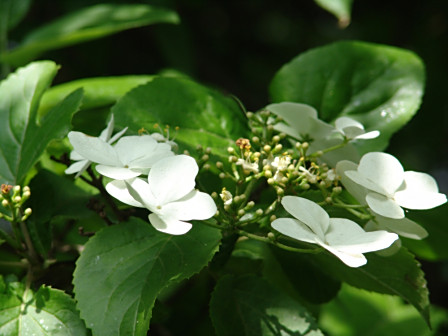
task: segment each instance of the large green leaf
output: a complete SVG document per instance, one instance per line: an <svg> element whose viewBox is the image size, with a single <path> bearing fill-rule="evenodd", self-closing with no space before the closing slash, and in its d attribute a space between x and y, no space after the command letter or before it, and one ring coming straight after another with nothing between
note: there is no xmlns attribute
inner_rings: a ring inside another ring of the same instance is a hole
<svg viewBox="0 0 448 336"><path fill-rule="evenodd" d="M310 255L309 258L330 275L355 287L379 293L399 296L411 304L417 309L429 325L429 294L423 272L420 268L420 264L415 260L413 255L404 248L401 248L399 252L390 257L383 257L373 253L366 254L368 261L366 265L358 268L352 268L348 267L334 257L326 253L321 253L317 255Z"/></svg>
<svg viewBox="0 0 448 336"><path fill-rule="evenodd" d="M39 122L36 120L39 101L43 93L50 84L57 70L56 64L49 61L33 62L24 68L19 69L0 84L0 183L20 184L28 172L52 139L60 138L66 135L70 128L70 121L74 112L78 109L82 98L82 90L77 90L64 99L60 104L55 107L43 118Z"/></svg>
<svg viewBox="0 0 448 336"><path fill-rule="evenodd" d="M182 148L192 149L199 145L212 148L216 154L227 156L226 148L233 144L236 139L247 135L247 127L240 106L234 99L185 78L175 77L159 77L146 84L133 89L120 100L112 109L115 116L115 121L118 128L128 127L135 132L143 127L152 132L156 122L162 126L169 124L173 129L176 125L180 127L176 139Z"/></svg>
<svg viewBox="0 0 448 336"><path fill-rule="evenodd" d="M0 20L2 27L1 29L7 28L8 31L13 28L20 22L27 12L31 3L31 0L0 0ZM3 25L6 23L6 26Z"/></svg>
<svg viewBox="0 0 448 336"><path fill-rule="evenodd" d="M291 101L308 104L316 108L321 119L330 122L342 115L348 115L361 122L369 131L376 129L382 133L379 138L362 142L362 152L377 150L382 150L387 146L390 136L408 122L420 106L424 84L424 66L419 57L412 52L392 47L356 41L344 41L311 50L298 56L279 70L273 79L270 86L270 94L273 102Z"/></svg>
<svg viewBox="0 0 448 336"><path fill-rule="evenodd" d="M136 75L132 76L102 77L82 79L69 82L52 87L45 92L42 98L39 108L39 115L44 115L52 108L59 103L70 93L77 89L81 88L85 91L81 109L89 109L105 107L109 107L113 104L126 93L133 88L139 85L146 83L154 78L154 76L148 75Z"/></svg>
<svg viewBox="0 0 448 336"><path fill-rule="evenodd" d="M327 331L333 336L339 336L378 335L385 336L408 335L428 336L433 335L442 335L442 330L438 334L436 331L444 322L448 321L448 311L435 307L431 307L431 319L433 330L430 330L413 307L405 303L398 297L369 292L345 285L342 289L337 299L323 306L320 312L319 319L319 325L323 330Z"/></svg>
<svg viewBox="0 0 448 336"><path fill-rule="evenodd" d="M176 13L170 10L155 7L144 4L101 4L85 8L56 20L34 31L26 37L20 46L0 56L0 60L15 66L20 66L34 59L44 52L50 50L59 48L99 38L125 30L157 23L178 23L179 19Z"/></svg>
<svg viewBox="0 0 448 336"><path fill-rule="evenodd" d="M353 0L314 0L319 6L336 16L338 18L340 27L343 28L350 24L351 16L351 9Z"/></svg>
<svg viewBox="0 0 448 336"><path fill-rule="evenodd" d="M270 285L261 278L249 275L237 277L228 275L220 279L212 295L210 306L210 313L216 332L218 336L232 336L236 335L247 336L271 336L284 335L299 336L303 335L312 336L323 335L317 327L312 317L300 304Z"/></svg>
<svg viewBox="0 0 448 336"><path fill-rule="evenodd" d="M26 289L24 283L14 282L5 282L0 278L2 285L0 289L0 335L29 336L29 335L42 336L60 336L73 335L80 336L87 335L87 331L83 322L79 317L79 314L71 297L59 290L48 287L41 287L36 293L30 289Z"/></svg>
<svg viewBox="0 0 448 336"><path fill-rule="evenodd" d="M75 294L82 317L96 336L133 335L146 335L155 299L161 290L174 281L178 281L188 278L206 265L216 251L221 236L218 230L197 223L188 234L181 236L173 236L158 232L148 223L133 217L129 222L120 225L108 227L97 233L87 244L78 262L74 275Z"/></svg>

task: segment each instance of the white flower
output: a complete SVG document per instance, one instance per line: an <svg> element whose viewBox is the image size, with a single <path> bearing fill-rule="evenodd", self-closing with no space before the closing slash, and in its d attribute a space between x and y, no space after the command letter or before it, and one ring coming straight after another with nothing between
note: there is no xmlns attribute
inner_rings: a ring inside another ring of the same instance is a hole
<svg viewBox="0 0 448 336"><path fill-rule="evenodd" d="M364 256L363 253L384 249L390 246L399 237L394 233L383 231L365 232L359 225L349 219L341 218L330 218L326 211L317 204L307 199L294 196L284 196L281 203L284 207L294 218L280 218L273 221L271 225L276 230L285 235L298 240L319 245L333 254L350 267L358 267L366 264L367 260Z"/></svg>
<svg viewBox="0 0 448 336"><path fill-rule="evenodd" d="M102 139L88 136L80 132L72 132L68 134L69 139L75 150L79 154L83 157L98 164L95 169L101 174L108 177L119 180L131 179L142 174L147 174L152 165L163 158L175 155L171 152L169 144L159 143L150 135L130 136L123 137L113 146Z"/></svg>
<svg viewBox="0 0 448 336"><path fill-rule="evenodd" d="M280 181L284 176L283 172L284 173L287 169L291 162L291 156L285 153L283 155L275 157L273 161L269 165L275 169L275 173L273 177L274 181Z"/></svg>
<svg viewBox="0 0 448 336"><path fill-rule="evenodd" d="M415 222L406 218L396 219L384 217L376 214L375 218L377 222L369 221L364 228L368 231L379 230L385 230L396 233L399 235L407 238L419 240L425 238L428 234L424 228ZM336 167L336 172L341 178L341 182L350 194L362 205L368 205L366 201L366 196L370 191L364 187L354 182L346 176L345 172L351 170L355 170L359 167L355 163L348 161L340 161Z"/></svg>
<svg viewBox="0 0 448 336"><path fill-rule="evenodd" d="M224 205L228 205L232 204L233 200L233 196L230 191L226 190L225 186L222 190L223 191L219 194L221 198L224 203Z"/></svg>
<svg viewBox="0 0 448 336"><path fill-rule="evenodd" d="M236 163L236 165L241 165L245 173L249 174L250 172L257 173L259 172L258 162L251 162L250 159L245 159L239 158Z"/></svg>
<svg viewBox="0 0 448 336"><path fill-rule="evenodd" d="M113 196L127 204L148 209L152 212L149 216L149 221L157 230L174 235L184 234L190 230L193 225L185 221L207 219L213 216L217 210L216 206L210 195L194 189L196 176L198 172L198 165L194 159L184 154L172 157L164 158L153 165L149 172L147 182L140 178L136 178L126 181L117 180L106 184L106 190Z"/></svg>
<svg viewBox="0 0 448 336"><path fill-rule="evenodd" d="M304 104L288 102L267 105L266 109L280 117L285 122L280 122L274 125L275 129L301 141L311 139L308 152L311 153L327 149L339 145L343 140L338 137L336 138L331 136L337 131L333 126L319 119L317 111L311 106ZM359 161L359 155L355 147L349 143L343 147L324 154L320 159L334 167L339 160L344 159L355 161Z"/></svg>
<svg viewBox="0 0 448 336"><path fill-rule="evenodd" d="M70 160L76 161L68 167L65 171L66 174L71 174L76 173L75 178L79 177L90 165L93 162L80 155L76 150L72 150L70 154ZM98 138L108 143L108 144L112 144L122 136L126 131L127 127L118 133L111 137L114 127L114 115L112 114L109 122L106 128L103 130Z"/></svg>
<svg viewBox="0 0 448 336"><path fill-rule="evenodd" d="M372 139L378 137L380 134L380 132L376 130L366 133L363 125L357 121L351 118L343 116L336 119L335 122L335 126L337 131L347 138L351 140L360 139Z"/></svg>
<svg viewBox="0 0 448 336"><path fill-rule="evenodd" d="M349 170L345 171L345 175L354 182L368 190L365 200L372 211L382 216L397 219L405 218L404 212L402 207L410 209L429 209L441 205L447 201L446 196L438 192L437 182L430 175L423 173L411 171L405 171L399 161L393 156L389 154L378 152L371 152L362 157L359 165L356 170Z"/></svg>

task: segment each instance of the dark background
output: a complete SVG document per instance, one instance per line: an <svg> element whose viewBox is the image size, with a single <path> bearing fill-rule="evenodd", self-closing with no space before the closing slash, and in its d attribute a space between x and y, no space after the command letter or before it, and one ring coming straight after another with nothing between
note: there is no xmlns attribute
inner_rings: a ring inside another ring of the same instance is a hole
<svg viewBox="0 0 448 336"><path fill-rule="evenodd" d="M62 66L55 83L60 83L80 78L132 74L152 74L167 69L174 69L184 72L199 81L235 95L241 100L248 110L257 110L269 103L267 88L275 72L284 64L303 51L339 40L353 39L390 45L412 50L424 60L427 72L426 91L421 109L409 124L393 137L388 151L398 157L407 170L425 171L436 177L443 192L448 193L448 87L446 83L448 76L448 1L438 0L417 1L401 0L380 0L374 1L354 0L351 25L344 29L338 28L337 19L316 5L313 0L290 1L236 0L219 1L191 0L157 0L153 1L109 1L135 3L141 2L168 7L177 11L182 21L181 25L158 25L131 30L90 42L47 53L40 58L54 60ZM20 25L11 32L11 43L18 42L29 32L45 23L74 10L102 2L85 0L35 0L28 14ZM432 301L448 308L448 266L446 262L431 263L424 261L423 268L427 274Z"/></svg>

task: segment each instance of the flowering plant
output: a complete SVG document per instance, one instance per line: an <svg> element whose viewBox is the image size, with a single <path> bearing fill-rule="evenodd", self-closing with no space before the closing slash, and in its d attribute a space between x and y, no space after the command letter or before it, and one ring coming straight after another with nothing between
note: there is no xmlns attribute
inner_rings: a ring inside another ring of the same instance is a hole
<svg viewBox="0 0 448 336"><path fill-rule="evenodd" d="M317 313L349 285L377 293L399 296L413 306L427 324L431 318L425 277L416 259L425 257L414 243L431 238L433 227L444 225L443 221L427 222L423 210L446 209L446 195L440 192L436 180L428 174L405 169L396 157L384 151L392 135L408 122L418 109L423 91L423 64L415 54L401 49L350 40L310 50L283 66L270 82L270 103L251 113L237 99L178 74L82 80L49 87L59 67L52 61L35 61L18 68L0 83L0 178L1 186L0 227L0 312L0 335L141 335L171 328L178 314L191 314L178 303L205 300L209 303L208 330L201 334L232 335L323 335L326 327ZM90 10L116 14L117 20L138 11L149 22L177 22L176 13L143 5L134 7L101 5ZM14 65L38 52L25 45L4 55L3 61ZM97 80L112 97L105 103L97 86ZM202 287L186 298L179 298L191 287ZM106 111L91 119L95 109ZM62 272L70 278L59 282ZM88 31L94 22L80 28ZM438 244L429 240L429 248Z"/></svg>

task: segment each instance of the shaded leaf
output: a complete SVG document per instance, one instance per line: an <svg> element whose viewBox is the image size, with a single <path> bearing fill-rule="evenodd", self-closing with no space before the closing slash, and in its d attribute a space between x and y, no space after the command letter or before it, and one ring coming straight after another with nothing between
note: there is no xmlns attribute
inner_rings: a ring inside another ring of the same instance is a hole
<svg viewBox="0 0 448 336"><path fill-rule="evenodd" d="M262 279L254 276L226 276L220 279L212 295L210 307L211 318L218 336L232 336L236 335L247 336L266 336L289 335L293 336L308 335L322 335L311 315L297 302L281 292L277 290Z"/></svg>
<svg viewBox="0 0 448 336"><path fill-rule="evenodd" d="M146 84L133 89L121 99L112 109L117 127L120 128L128 126L130 130L135 132L143 127L150 132L154 132L154 124L168 125L172 128L180 126L175 141L184 149L194 150L196 146L211 147L214 153L227 157L227 147L234 144L235 140L247 134L247 127L240 106L235 100L216 91L208 88L186 78L174 77L159 77ZM173 135L174 130L170 129Z"/></svg>
<svg viewBox="0 0 448 336"><path fill-rule="evenodd" d="M119 225L105 228L90 239L78 261L74 276L75 294L82 317L97 336L132 335L146 335L153 305L159 292L170 283L188 278L206 265L216 251L220 238L219 231L197 223L186 236L172 236L157 231L148 223L132 217L129 222Z"/></svg>
<svg viewBox="0 0 448 336"><path fill-rule="evenodd" d="M0 294L0 335L6 335L27 336L31 335L40 336L44 336L87 335L87 331L82 320L79 318L79 314L75 307L75 303L71 297L59 290L42 286L36 293L30 289L26 289L24 283L14 282L3 284L6 286L0 286L3 290Z"/></svg>
<svg viewBox="0 0 448 336"><path fill-rule="evenodd" d="M354 41L344 41L311 50L300 55L284 66L277 72L270 85L270 94L273 102L291 101L308 104L316 108L321 119L328 122L334 121L338 116L347 115L361 122L365 127L367 131L378 130L382 133L378 138L361 142L358 146L362 153L383 150L387 145L390 137L410 120L420 106L424 84L424 67L420 58L411 52L393 47Z"/></svg>
<svg viewBox="0 0 448 336"><path fill-rule="evenodd" d="M157 23L178 23L179 19L176 13L170 10L154 7L144 4L100 4L94 6L88 7L67 15L35 30L26 37L20 46L0 56L0 60L15 66L20 66L34 59L44 52L49 50L56 49L99 38L125 30Z"/></svg>
<svg viewBox="0 0 448 336"><path fill-rule="evenodd" d="M70 121L74 112L78 109L82 98L82 90L76 90L55 107L37 124L36 118L39 101L43 93L50 84L57 70L56 64L49 61L34 62L26 67L19 69L0 84L0 183L20 184L28 172L43 152L52 139L64 137L70 129Z"/></svg>
<svg viewBox="0 0 448 336"><path fill-rule="evenodd" d="M28 11L32 0L0 0L0 21L1 23L7 22L6 28L9 30L13 28L21 21Z"/></svg>

